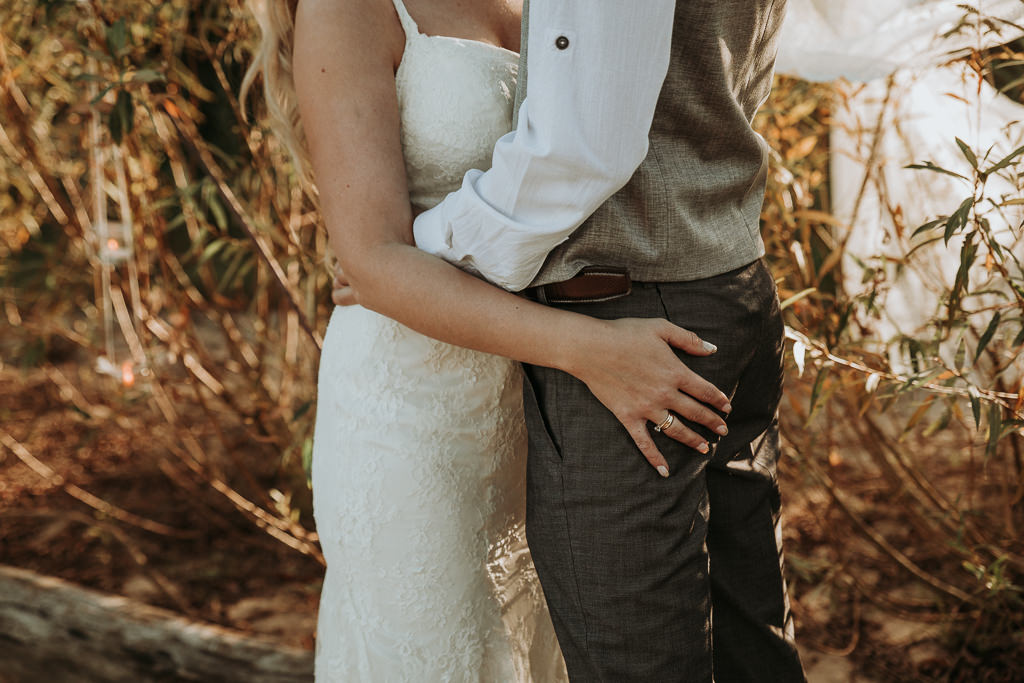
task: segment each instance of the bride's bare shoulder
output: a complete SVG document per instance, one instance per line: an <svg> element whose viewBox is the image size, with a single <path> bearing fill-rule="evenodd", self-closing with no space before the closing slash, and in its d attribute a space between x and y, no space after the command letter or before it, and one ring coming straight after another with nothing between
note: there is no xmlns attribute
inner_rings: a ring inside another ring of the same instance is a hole
<svg viewBox="0 0 1024 683"><path fill-rule="evenodd" d="M295 46L299 47L311 40L317 45L332 46L345 52L359 53L365 58L383 55L400 57L406 39L393 0L299 0L295 17Z"/></svg>

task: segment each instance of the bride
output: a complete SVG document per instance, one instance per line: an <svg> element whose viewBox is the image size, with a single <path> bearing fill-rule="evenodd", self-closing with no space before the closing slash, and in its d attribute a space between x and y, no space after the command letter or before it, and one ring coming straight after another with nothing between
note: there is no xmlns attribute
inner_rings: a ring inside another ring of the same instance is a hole
<svg viewBox="0 0 1024 683"><path fill-rule="evenodd" d="M317 628L316 676L319 681L558 681L565 677L553 630L523 539L525 448L519 361L563 369L583 381L612 413L661 421L668 392L677 393L680 372L673 346L693 355L707 355L712 349L695 335L661 320L604 321L541 306L492 286L414 248L411 233L412 218L458 188L469 168L487 169L495 140L511 130L522 0L345 0L268 0L256 10L264 37L253 69L262 71L271 113L306 179L316 178L317 196L334 254L351 284L356 305L336 308L329 323L320 368L312 471L315 517L327 564ZM694 375L689 383L727 399ZM683 437L696 448L704 440L690 432ZM655 448L651 464L664 466Z"/></svg>

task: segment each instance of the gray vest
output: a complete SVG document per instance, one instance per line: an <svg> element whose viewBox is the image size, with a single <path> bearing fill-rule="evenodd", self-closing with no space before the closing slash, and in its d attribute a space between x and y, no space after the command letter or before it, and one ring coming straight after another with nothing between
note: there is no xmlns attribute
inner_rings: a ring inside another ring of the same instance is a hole
<svg viewBox="0 0 1024 683"><path fill-rule="evenodd" d="M777 46L786 0L678 0L676 4L670 64L652 123L649 153L630 181L595 212L574 234L551 252L532 285L563 281L589 265L626 267L634 281L664 282L693 280L717 275L750 263L765 253L758 226L768 166L767 148L762 138L751 129L751 121L770 91ZM527 0L524 21L518 104L526 89Z"/></svg>

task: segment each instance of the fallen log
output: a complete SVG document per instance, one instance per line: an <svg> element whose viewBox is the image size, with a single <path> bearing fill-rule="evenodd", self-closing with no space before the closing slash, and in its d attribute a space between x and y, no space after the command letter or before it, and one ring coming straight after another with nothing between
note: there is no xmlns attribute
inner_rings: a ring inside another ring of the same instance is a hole
<svg viewBox="0 0 1024 683"><path fill-rule="evenodd" d="M126 598L82 588L62 580L13 567L0 566L0 683L129 683L196 681L207 683L309 683L313 682L313 653L279 645L216 625L194 621L174 613Z"/></svg>

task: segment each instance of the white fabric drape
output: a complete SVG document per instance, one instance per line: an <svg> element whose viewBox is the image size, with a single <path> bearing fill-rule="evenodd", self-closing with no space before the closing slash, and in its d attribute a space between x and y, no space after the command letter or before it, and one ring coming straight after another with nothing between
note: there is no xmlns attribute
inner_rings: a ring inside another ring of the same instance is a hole
<svg viewBox="0 0 1024 683"><path fill-rule="evenodd" d="M789 0L787 20L783 29L777 67L780 72L815 81L826 81L842 78L852 81L869 81L885 77L901 69L929 68L947 61L953 52L980 45L976 32L967 26L957 29L965 15L961 0ZM1019 24L1024 18L1024 4L1019 0L983 0L973 3L984 15ZM1006 42L1024 32L1007 23L1001 34L993 32L981 38L981 47L987 47Z"/></svg>
<svg viewBox="0 0 1024 683"><path fill-rule="evenodd" d="M959 262L960 240L926 246L905 262L915 228L939 215L950 215L973 188L955 178L904 167L927 160L970 176L970 168L954 140L958 136L981 154L990 149L990 163L1024 143L1024 107L979 81L963 62L949 63L955 54L966 49L1003 44L1023 35L1024 3L1019 0L989 0L981 3L981 13L1014 23L993 22L1000 30L980 31L962 23L965 13L958 0L791 0L778 61L779 72L812 80L845 80L856 84L837 84L846 97L838 98L830 136L832 201L834 216L851 230L844 263L844 287L851 297L867 293L873 284L865 279L865 266L884 272L887 283L876 300L879 320L863 310L859 322L878 351L886 351L895 369L905 370L904 357L895 341L902 335L915 336L942 305L942 292L952 286ZM1024 213L1018 205L990 218L998 231L1021 225ZM1020 192L1014 183L994 176L989 182L989 194L1009 198ZM956 352L954 339L942 353ZM971 322L984 328L988 316ZM978 265L976 275L984 278L983 265Z"/></svg>

